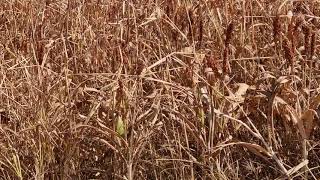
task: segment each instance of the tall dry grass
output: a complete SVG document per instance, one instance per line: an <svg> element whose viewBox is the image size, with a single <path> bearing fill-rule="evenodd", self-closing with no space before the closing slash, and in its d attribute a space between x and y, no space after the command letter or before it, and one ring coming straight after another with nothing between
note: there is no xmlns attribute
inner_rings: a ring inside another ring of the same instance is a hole
<svg viewBox="0 0 320 180"><path fill-rule="evenodd" d="M319 78L319 20L320 7L318 1L284 1L254 0L245 1L227 0L152 1L54 0L39 1L33 0L0 0L0 179L301 179L320 179L319 122L320 111Z"/></svg>

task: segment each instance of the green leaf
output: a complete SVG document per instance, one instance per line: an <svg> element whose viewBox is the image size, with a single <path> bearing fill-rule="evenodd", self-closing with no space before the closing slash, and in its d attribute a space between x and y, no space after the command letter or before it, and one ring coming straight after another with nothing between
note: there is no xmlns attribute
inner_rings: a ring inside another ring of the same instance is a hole
<svg viewBox="0 0 320 180"><path fill-rule="evenodd" d="M125 134L125 126L123 121L121 117L119 116L117 121L116 130L119 135L122 136Z"/></svg>

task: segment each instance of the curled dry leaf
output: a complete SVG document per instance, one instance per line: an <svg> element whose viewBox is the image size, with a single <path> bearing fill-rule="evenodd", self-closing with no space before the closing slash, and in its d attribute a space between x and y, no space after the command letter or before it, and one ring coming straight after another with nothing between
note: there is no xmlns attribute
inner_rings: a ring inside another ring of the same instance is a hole
<svg viewBox="0 0 320 180"><path fill-rule="evenodd" d="M267 156L268 158L272 156L266 149L257 144L242 142L239 144L241 145L247 149L251 152L258 156L264 158L262 159L266 159Z"/></svg>
<svg viewBox="0 0 320 180"><path fill-rule="evenodd" d="M271 156L273 155L264 148L257 144L250 143L246 142L240 142L236 140L236 142L233 142L225 144L219 145L216 147L218 151L225 147L229 146L238 145L242 146L247 149L252 153L266 160L268 160L267 158L273 157ZM229 141L228 139L227 141Z"/></svg>
<svg viewBox="0 0 320 180"><path fill-rule="evenodd" d="M241 96L245 95L247 91L250 86L248 84L244 83L238 83L239 88L238 89L235 94L237 96Z"/></svg>
<svg viewBox="0 0 320 180"><path fill-rule="evenodd" d="M263 71L265 72L261 75L260 76L256 84L256 87L260 89L266 89L262 86L264 86L264 82L265 82L271 79L275 79L276 78L273 74L272 76L272 72L267 71Z"/></svg>
<svg viewBox="0 0 320 180"><path fill-rule="evenodd" d="M238 86L239 86L237 91L234 93L233 94L230 90L229 92L230 94L227 98L232 101L241 103L242 102L243 102L245 98L243 97L246 93L248 89L250 86L244 83L239 83Z"/></svg>
<svg viewBox="0 0 320 180"><path fill-rule="evenodd" d="M299 119L297 124L300 132L302 136L304 139L308 139L310 136L310 135L314 129L316 124L315 123L315 118L319 119L317 111L320 104L320 94L313 98L311 103L310 104L310 108L304 111Z"/></svg>
<svg viewBox="0 0 320 180"><path fill-rule="evenodd" d="M272 72L266 71L263 73L263 77L259 79L265 80L270 79L275 79L276 78L273 74L272 76Z"/></svg>
<svg viewBox="0 0 320 180"><path fill-rule="evenodd" d="M250 86L248 84L242 83L238 83L238 88L236 92L234 93L233 94L230 90L229 93L230 95L226 97L230 100L230 102L232 107L229 111L229 112L234 110L238 105L239 107L239 104L244 102L245 98L246 97L244 97L246 93Z"/></svg>
<svg viewBox="0 0 320 180"><path fill-rule="evenodd" d="M316 109L319 107L320 103L320 94L319 94L313 98L311 104L310 103L310 108L315 110Z"/></svg>
<svg viewBox="0 0 320 180"><path fill-rule="evenodd" d="M300 122L301 120L304 126L306 137L308 139L314 128L315 124L314 123L314 119L316 115L317 117L317 113L316 111L312 109L307 109L309 110L306 110L303 114L300 119Z"/></svg>
<svg viewBox="0 0 320 180"><path fill-rule="evenodd" d="M306 135L305 129L303 123L304 122L300 120L302 119L299 119L297 114L295 110L292 106L288 105L286 105L287 113L289 113L290 116L292 121L297 128L298 128L299 132L303 139L307 138Z"/></svg>
<svg viewBox="0 0 320 180"><path fill-rule="evenodd" d="M275 109L282 118L285 121L283 121L286 125L286 127L291 127L286 124L290 122L296 127L297 127L300 134L303 139L307 138L303 120L300 118L299 117L296 111L292 106L287 103L281 98L277 96L276 95L274 102Z"/></svg>
<svg viewBox="0 0 320 180"><path fill-rule="evenodd" d="M285 83L289 82L288 76L281 76L277 79L277 83L281 84L285 84Z"/></svg>

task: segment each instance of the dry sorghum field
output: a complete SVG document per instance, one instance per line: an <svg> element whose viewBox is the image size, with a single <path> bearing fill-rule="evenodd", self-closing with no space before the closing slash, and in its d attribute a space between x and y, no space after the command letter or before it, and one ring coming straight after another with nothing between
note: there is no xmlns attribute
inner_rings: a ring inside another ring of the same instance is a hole
<svg viewBox="0 0 320 180"><path fill-rule="evenodd" d="M0 179L40 179L190 179L320 179L320 106L319 32L320 22L320 2L315 0L142 0L0 0Z"/></svg>

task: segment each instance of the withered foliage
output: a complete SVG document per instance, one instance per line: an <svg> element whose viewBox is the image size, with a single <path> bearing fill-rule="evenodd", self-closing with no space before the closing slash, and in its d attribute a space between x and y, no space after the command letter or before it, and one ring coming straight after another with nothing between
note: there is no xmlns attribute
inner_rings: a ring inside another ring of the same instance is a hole
<svg viewBox="0 0 320 180"><path fill-rule="evenodd" d="M0 3L0 179L202 179L320 179L319 141L320 137L319 120L320 112L319 69L319 1L298 1L260 0L250 1L212 0L164 1L71 0L19 1L7 0Z"/></svg>

